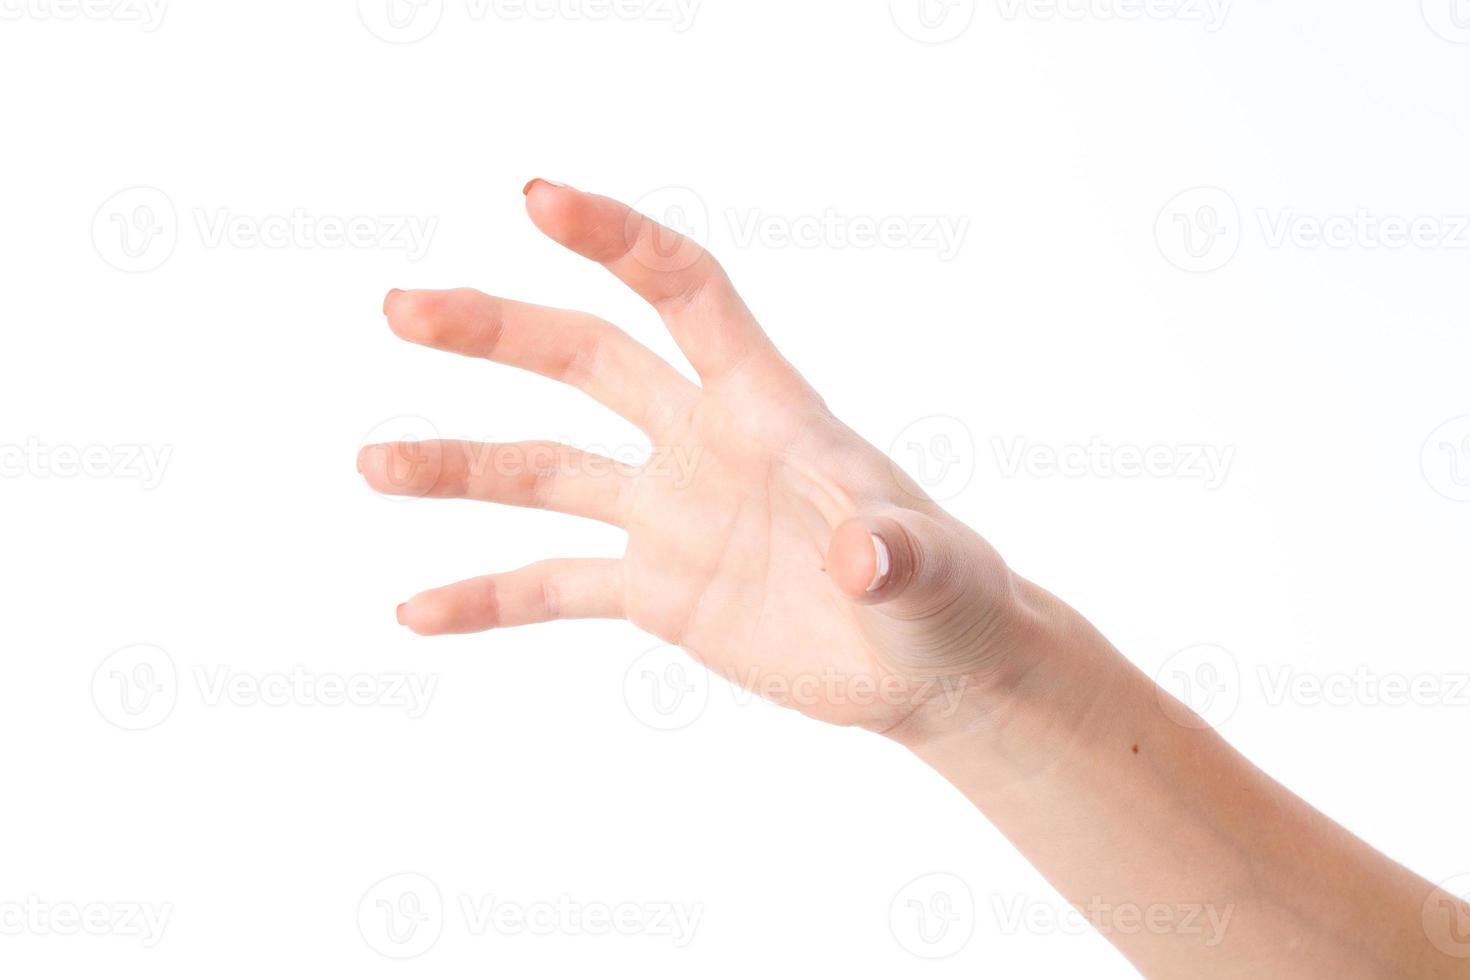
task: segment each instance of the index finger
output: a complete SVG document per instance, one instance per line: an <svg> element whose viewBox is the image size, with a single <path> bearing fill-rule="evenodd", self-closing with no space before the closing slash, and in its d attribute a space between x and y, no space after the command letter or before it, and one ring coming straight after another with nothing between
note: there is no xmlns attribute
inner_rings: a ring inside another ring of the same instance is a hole
<svg viewBox="0 0 1470 980"><path fill-rule="evenodd" d="M704 382L715 382L730 374L747 361L776 356L774 348L716 260L700 244L613 199L537 179L526 186L527 210L537 227L561 245L604 266L657 309L683 352Z"/></svg>

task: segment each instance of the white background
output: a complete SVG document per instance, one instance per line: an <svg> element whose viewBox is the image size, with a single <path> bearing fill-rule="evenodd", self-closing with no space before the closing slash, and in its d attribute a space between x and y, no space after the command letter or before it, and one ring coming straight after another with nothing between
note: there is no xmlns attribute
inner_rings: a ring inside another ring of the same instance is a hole
<svg viewBox="0 0 1470 980"><path fill-rule="evenodd" d="M963 799L894 745L780 712L688 670L678 712L660 716L650 682L682 676L631 626L593 621L429 641L395 625L394 606L417 590L548 556L621 553L618 532L571 518L460 502L379 500L361 485L352 460L362 440L427 424L446 437L546 438L636 455L639 434L574 392L512 370L401 344L378 312L389 286L462 286L599 312L676 358L655 317L608 275L540 237L523 215L521 184L538 174L635 201L688 225L721 257L776 341L848 423L928 478L1022 572L1073 602L1143 667L1188 694L1257 763L1384 851L1435 881L1470 871L1464 828L1470 453L1467 318L1467 41L1448 0L1384 3L1107 6L960 0L919 21L916 4L707 0L694 6L637 0L600 19L568 0L521 5L433 0L395 32L382 2L171 2L161 9L127 1L0 0L4 325L0 343L4 798L0 813L0 973L28 977L363 976L1133 976ZM483 926L463 910L488 900L533 912L546 902L644 917L659 905L699 915L694 933L580 934L560 912L542 936ZM370 704L327 705L295 689L264 704L249 689L292 675L368 683ZM294 213L309 230L363 217L363 240L333 248L300 230L260 243ZM411 892L424 909L417 933L385 934L383 906ZM1424 238L1397 248L1363 227L1417 218ZM390 685L409 674L434 687L424 711L399 704ZM1130 477L1099 461L1154 447L1161 465ZM127 926L129 902L168 916L161 938ZM99 915L98 935L64 935L66 908ZM420 255L393 228L404 217L432 230ZM1092 444L1099 452L1057 473L1044 460ZM1230 463L1212 476L1189 461L1205 449ZM964 229L955 249L934 248L934 226ZM935 912L952 910L920 937L914 901ZM1315 226L1347 231L1332 247L1310 241Z"/></svg>

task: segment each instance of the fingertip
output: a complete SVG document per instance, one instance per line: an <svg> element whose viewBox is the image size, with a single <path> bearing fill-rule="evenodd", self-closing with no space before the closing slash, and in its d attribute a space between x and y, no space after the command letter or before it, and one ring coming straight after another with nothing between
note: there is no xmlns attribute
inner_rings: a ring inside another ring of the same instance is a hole
<svg viewBox="0 0 1470 980"><path fill-rule="evenodd" d="M415 334L420 329L419 321L423 320L422 310L425 305L423 290L406 290L394 288L384 297L383 314L392 333L400 339L422 344Z"/></svg>
<svg viewBox="0 0 1470 980"><path fill-rule="evenodd" d="M539 185L543 185L555 189L568 189L569 185L559 181L538 177L533 177L523 188L523 195L530 196L532 190Z"/></svg>
<svg viewBox="0 0 1470 980"><path fill-rule="evenodd" d="M526 197L526 209L533 223L546 235L559 243L565 244L567 238L575 224L574 206L578 195L555 193L570 188L538 178L528 186Z"/></svg>
<svg viewBox="0 0 1470 980"><path fill-rule="evenodd" d="M398 609L399 622L420 636L438 636L480 632L498 626L498 607L492 579L486 576L416 593Z"/></svg>
<svg viewBox="0 0 1470 980"><path fill-rule="evenodd" d="M364 445L358 450L356 464L358 472L371 487L373 483L373 477L381 468L380 464L386 455L387 445L375 443Z"/></svg>
<svg viewBox="0 0 1470 980"><path fill-rule="evenodd" d="M565 213L570 201L574 201L577 195L557 193L571 189L568 185L538 177L529 181L523 190L526 200L527 211L535 224L549 235L554 234L547 227L546 223ZM556 227L565 225L565 220L556 220Z"/></svg>
<svg viewBox="0 0 1470 980"><path fill-rule="evenodd" d="M422 594L412 598L406 602L399 604L396 610L397 622L419 636L433 636L444 632L444 615L432 598Z"/></svg>
<svg viewBox="0 0 1470 980"><path fill-rule="evenodd" d="M827 559L829 573L842 592L853 599L862 599L884 583L889 571L889 554L886 545L860 520L851 520L838 527L833 533Z"/></svg>
<svg viewBox="0 0 1470 980"><path fill-rule="evenodd" d="M370 485L377 489L377 480L384 473L392 470L394 458L400 451L398 443L387 442L383 443L372 443L364 446L359 450L357 462L359 472Z"/></svg>
<svg viewBox="0 0 1470 980"><path fill-rule="evenodd" d="M585 258L604 264L630 252L637 238L640 216L615 201L542 180L538 181L526 201L527 212L533 224L551 240Z"/></svg>
<svg viewBox="0 0 1470 980"><path fill-rule="evenodd" d="M405 441L370 444L358 451L358 469L369 488L378 493L398 497L425 497L441 492L451 492L454 488L443 482L449 452L446 443L436 439L422 441Z"/></svg>
<svg viewBox="0 0 1470 980"><path fill-rule="evenodd" d="M423 346L439 349L452 348L453 341L461 329L461 312L464 307L463 297L467 290L455 289L417 289L408 291L396 290L390 294L384 308L390 330L400 339Z"/></svg>
<svg viewBox="0 0 1470 980"><path fill-rule="evenodd" d="M884 540L877 534L870 534L874 555L874 573L864 592L870 593L877 591L886 583L890 572L890 552Z"/></svg>

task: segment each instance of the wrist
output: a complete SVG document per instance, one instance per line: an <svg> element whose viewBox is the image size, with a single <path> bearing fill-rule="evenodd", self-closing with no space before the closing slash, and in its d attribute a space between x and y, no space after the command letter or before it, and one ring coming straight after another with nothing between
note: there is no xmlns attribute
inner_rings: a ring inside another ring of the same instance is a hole
<svg viewBox="0 0 1470 980"><path fill-rule="evenodd" d="M945 681L951 696L926 704L886 734L947 775L954 767L998 766L1018 776L1051 764L1067 752L1105 699L1107 691L1136 670L1077 612L1039 586L1014 575L1015 584L1001 618L996 648L979 652L976 669Z"/></svg>

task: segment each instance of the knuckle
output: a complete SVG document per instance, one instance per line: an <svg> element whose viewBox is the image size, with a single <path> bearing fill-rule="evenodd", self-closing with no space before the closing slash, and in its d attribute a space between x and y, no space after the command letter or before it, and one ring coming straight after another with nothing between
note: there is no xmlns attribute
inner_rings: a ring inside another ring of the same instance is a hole
<svg viewBox="0 0 1470 980"><path fill-rule="evenodd" d="M548 573L542 577L540 588L541 594L540 598L542 609L546 619L550 620L559 618L563 599L555 574Z"/></svg>
<svg viewBox="0 0 1470 980"><path fill-rule="evenodd" d="M526 503L533 508L546 509L553 501L557 492L558 475L557 452L556 447L544 444L537 444L527 451L525 462L522 491Z"/></svg>
<svg viewBox="0 0 1470 980"><path fill-rule="evenodd" d="M594 326L582 332L572 343L558 369L559 380L578 388L584 388L600 375L602 362L605 356L607 336L603 330Z"/></svg>

